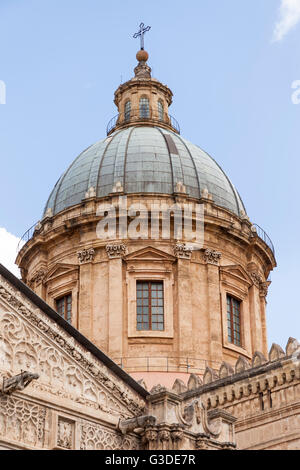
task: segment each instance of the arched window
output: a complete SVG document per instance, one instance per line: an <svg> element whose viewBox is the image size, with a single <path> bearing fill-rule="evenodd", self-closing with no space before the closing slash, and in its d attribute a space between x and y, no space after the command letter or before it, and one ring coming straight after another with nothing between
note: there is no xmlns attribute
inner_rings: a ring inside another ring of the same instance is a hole
<svg viewBox="0 0 300 470"><path fill-rule="evenodd" d="M131 108L131 102L129 101L128 100L125 104L124 113L125 121L126 121L130 120Z"/></svg>
<svg viewBox="0 0 300 470"><path fill-rule="evenodd" d="M164 109L163 104L161 100L159 100L158 103L158 116L159 120L163 121L164 119Z"/></svg>
<svg viewBox="0 0 300 470"><path fill-rule="evenodd" d="M148 98L140 98L139 107L140 114L140 118L148 118L150 117L149 106L149 102Z"/></svg>

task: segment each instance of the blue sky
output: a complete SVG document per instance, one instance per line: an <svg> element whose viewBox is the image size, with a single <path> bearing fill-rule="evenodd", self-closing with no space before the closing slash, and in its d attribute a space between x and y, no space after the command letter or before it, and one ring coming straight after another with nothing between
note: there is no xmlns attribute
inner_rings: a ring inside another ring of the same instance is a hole
<svg viewBox="0 0 300 470"><path fill-rule="evenodd" d="M300 106L292 103L292 83L300 78L300 0L170 0L145 2L130 0L109 2L98 0L0 0L0 79L6 83L6 105L0 105L0 157L1 161L0 192L0 261L9 264L7 244L16 240L4 236L5 230L18 237L40 218L48 195L60 175L75 157L86 147L105 136L106 123L117 113L113 101L113 94L118 85L132 76L139 42L131 38L141 21L152 26L151 32L147 34L145 47L150 54L149 64L153 67L153 75L169 86L174 91L174 102L170 110L180 123L183 136L204 149L219 162L240 192L252 221L262 226L273 240L276 248L278 267L273 274L268 303L268 321L269 341L285 345L289 336L299 337L300 323L298 300L299 233L300 145L299 134Z"/></svg>

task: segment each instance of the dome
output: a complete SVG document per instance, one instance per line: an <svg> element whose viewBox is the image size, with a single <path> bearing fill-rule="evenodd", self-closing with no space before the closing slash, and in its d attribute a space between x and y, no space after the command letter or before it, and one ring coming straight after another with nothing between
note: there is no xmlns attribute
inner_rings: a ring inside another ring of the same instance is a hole
<svg viewBox="0 0 300 470"><path fill-rule="evenodd" d="M229 210L238 215L245 210L242 200L231 182L215 160L197 146L189 142L176 133L164 128L147 126L132 126L124 129L117 130L105 139L98 142L88 148L77 157L57 182L46 204L44 215L49 208L54 215L70 207L81 203L90 188L94 188L98 198L105 197L112 193L115 185L122 186L125 194L175 194L179 183L185 186L187 196L200 199L203 190L207 190L212 196L214 203Z"/></svg>

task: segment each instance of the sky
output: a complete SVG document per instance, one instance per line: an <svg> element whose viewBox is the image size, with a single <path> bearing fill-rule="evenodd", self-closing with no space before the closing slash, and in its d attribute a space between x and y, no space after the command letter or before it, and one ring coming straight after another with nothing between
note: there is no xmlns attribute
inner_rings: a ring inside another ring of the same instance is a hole
<svg viewBox="0 0 300 470"><path fill-rule="evenodd" d="M145 38L145 48L150 53L149 64L153 70L153 75L172 89L175 97L170 112L180 123L182 136L204 149L217 160L240 192L251 221L263 227L275 245L278 267L274 270L268 298L267 317L269 344L277 343L284 347L290 335L300 339L300 321L298 301L298 268L300 263L299 236L300 142L299 135L300 113L300 0L171 0L144 2L133 0L116 0L110 2L99 0L0 0L0 216L0 261L17 274L19 270L13 265L19 237L40 218L48 196L59 176L82 150L106 136L106 124L117 112L113 102L113 93L120 84L133 76L139 42L132 37L141 21L152 28Z"/></svg>

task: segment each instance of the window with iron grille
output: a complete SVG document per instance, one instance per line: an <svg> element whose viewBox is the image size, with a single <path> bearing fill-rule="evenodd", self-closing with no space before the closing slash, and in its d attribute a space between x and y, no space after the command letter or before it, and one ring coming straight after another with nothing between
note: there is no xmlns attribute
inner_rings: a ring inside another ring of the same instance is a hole
<svg viewBox="0 0 300 470"><path fill-rule="evenodd" d="M163 121L164 117L164 110L163 103L160 101L158 101L158 114L159 120Z"/></svg>
<svg viewBox="0 0 300 470"><path fill-rule="evenodd" d="M142 330L163 331L164 329L164 302L163 281L137 281L137 330L142 331Z"/></svg>
<svg viewBox="0 0 300 470"><path fill-rule="evenodd" d="M150 116L149 106L149 102L148 98L141 98L139 103L140 117L141 118L149 118Z"/></svg>
<svg viewBox="0 0 300 470"><path fill-rule="evenodd" d="M73 295L69 294L57 299L56 300L56 309L59 314L67 321L71 324L72 306L72 296Z"/></svg>
<svg viewBox="0 0 300 470"><path fill-rule="evenodd" d="M228 341L234 345L241 346L241 302L233 297L227 294L227 321L228 337Z"/></svg>
<svg viewBox="0 0 300 470"><path fill-rule="evenodd" d="M125 121L128 121L130 119L131 111L131 102L129 101L128 100L125 104L125 105L124 113Z"/></svg>

